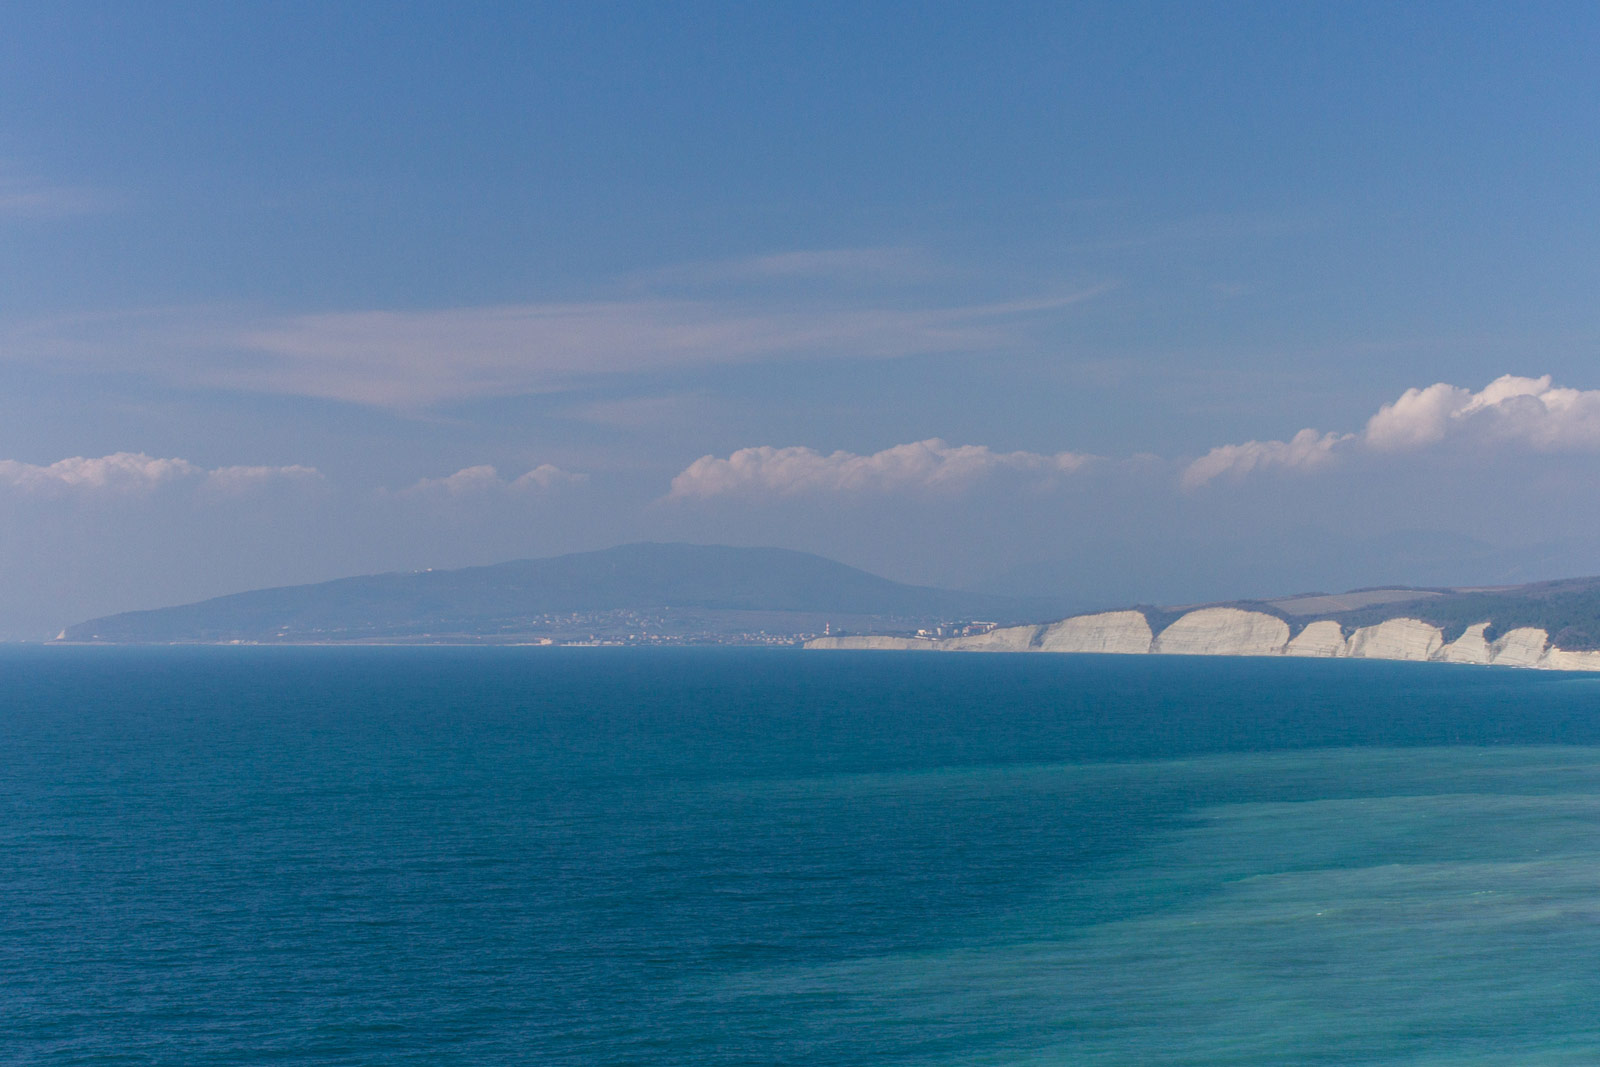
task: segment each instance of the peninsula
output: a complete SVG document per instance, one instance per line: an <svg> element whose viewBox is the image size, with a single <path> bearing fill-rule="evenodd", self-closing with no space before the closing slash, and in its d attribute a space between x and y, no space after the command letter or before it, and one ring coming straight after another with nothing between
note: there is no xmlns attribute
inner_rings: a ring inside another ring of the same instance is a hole
<svg viewBox="0 0 1600 1067"><path fill-rule="evenodd" d="M337 644L342 643L612 645L704 644L797 645L807 637L832 632L962 632L1050 617L1065 607L1044 599L1018 599L898 583L819 556L782 549L705 545L640 543L594 551L475 567L366 575L319 583L241 592L196 603L105 616L66 626L55 640L70 643L231 644Z"/></svg>
<svg viewBox="0 0 1600 1067"><path fill-rule="evenodd" d="M981 634L948 638L877 635L819 637L805 643L807 649L885 649L931 651L1085 653L1250 656L1337 657L1442 662L1566 670L1600 670L1600 578L1580 578L1509 587L1433 589L1387 588L1176 608L1135 608L1078 615L1047 623L994 628Z"/></svg>

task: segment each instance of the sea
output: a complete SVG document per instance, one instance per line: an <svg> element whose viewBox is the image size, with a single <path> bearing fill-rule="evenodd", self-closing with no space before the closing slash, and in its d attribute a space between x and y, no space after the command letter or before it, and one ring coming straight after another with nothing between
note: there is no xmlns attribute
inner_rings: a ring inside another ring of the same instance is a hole
<svg viewBox="0 0 1600 1067"><path fill-rule="evenodd" d="M1383 661L598 648L127 647L0 647L0 1064L1077 1065L1565 1065L1600 1063L1600 676Z"/></svg>

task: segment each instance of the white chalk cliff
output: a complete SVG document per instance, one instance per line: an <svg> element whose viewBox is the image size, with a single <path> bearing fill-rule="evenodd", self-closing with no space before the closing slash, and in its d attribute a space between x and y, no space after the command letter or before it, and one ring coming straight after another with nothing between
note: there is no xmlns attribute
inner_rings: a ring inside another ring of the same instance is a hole
<svg viewBox="0 0 1600 1067"><path fill-rule="evenodd" d="M1318 620L1310 623L1286 645L1283 651L1285 655L1312 657L1339 657L1347 654L1347 643L1340 624L1332 620Z"/></svg>
<svg viewBox="0 0 1600 1067"><path fill-rule="evenodd" d="M1072 617L1053 624L1046 628L1039 644L1039 651L1091 653L1139 654L1149 653L1154 637L1150 625L1142 612L1129 610Z"/></svg>
<svg viewBox="0 0 1600 1067"><path fill-rule="evenodd" d="M1600 670L1600 651L1570 651L1553 647L1544 628L1518 627L1488 641L1488 621L1469 626L1455 640L1447 642L1441 628L1414 618L1399 617L1356 629L1347 636L1337 620L1314 620L1293 634L1289 623L1275 614L1232 607L1206 607L1188 611L1155 635L1143 611L1129 610L1077 616L1046 625L1007 627L972 636L939 640L878 636L821 637L806 643L807 649L850 649L1257 656L1340 657L1458 663L1563 670Z"/></svg>
<svg viewBox="0 0 1600 1067"><path fill-rule="evenodd" d="M1446 646L1440 628L1415 619L1397 617L1372 626L1357 628L1348 639L1345 655L1362 658L1420 661L1432 660Z"/></svg>
<svg viewBox="0 0 1600 1067"><path fill-rule="evenodd" d="M1484 636L1489 624L1485 622L1471 625L1453 642L1443 647L1435 658L1447 662L1486 665L1493 661L1494 650Z"/></svg>
<svg viewBox="0 0 1600 1067"><path fill-rule="evenodd" d="M960 651L989 651L1012 652L1029 651L1043 626L1020 626L994 629L984 634L948 639L940 643L943 650Z"/></svg>
<svg viewBox="0 0 1600 1067"><path fill-rule="evenodd" d="M1277 616L1234 608L1216 607L1190 611L1168 626L1153 642L1150 651L1159 654L1204 655L1238 655L1255 656L1280 654L1288 643L1291 634L1288 624Z"/></svg>
<svg viewBox="0 0 1600 1067"><path fill-rule="evenodd" d="M1514 666L1531 667L1539 666L1548 650L1548 634L1542 629L1526 627L1512 630L1493 642L1491 663Z"/></svg>

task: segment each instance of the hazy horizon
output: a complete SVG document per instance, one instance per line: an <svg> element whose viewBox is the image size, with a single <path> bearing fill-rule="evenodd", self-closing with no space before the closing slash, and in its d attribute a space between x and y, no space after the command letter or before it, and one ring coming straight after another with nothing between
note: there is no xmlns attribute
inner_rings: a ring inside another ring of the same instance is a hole
<svg viewBox="0 0 1600 1067"><path fill-rule="evenodd" d="M1600 11L1581 3L1468 11L1442 5L1103 4L901 5L340 5L110 7L74 4L12 7L0 49L0 638L37 638L91 616L364 573L484 564L650 540L795 548L913 584L1078 598L1085 606L1186 602L1387 584L1478 585L1600 573L1600 375L1596 256Z"/></svg>

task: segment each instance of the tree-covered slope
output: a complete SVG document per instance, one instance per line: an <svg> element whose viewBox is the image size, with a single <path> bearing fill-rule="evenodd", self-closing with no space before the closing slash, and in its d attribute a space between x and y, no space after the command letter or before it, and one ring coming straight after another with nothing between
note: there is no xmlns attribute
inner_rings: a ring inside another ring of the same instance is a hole
<svg viewBox="0 0 1600 1067"><path fill-rule="evenodd" d="M1553 646L1572 651L1600 649L1600 578L1590 577L1549 581L1501 589L1453 590L1434 596L1331 615L1348 629L1399 617L1416 618L1440 627L1447 640L1453 640L1470 624L1489 621L1488 638L1519 627L1532 627L1546 630Z"/></svg>

